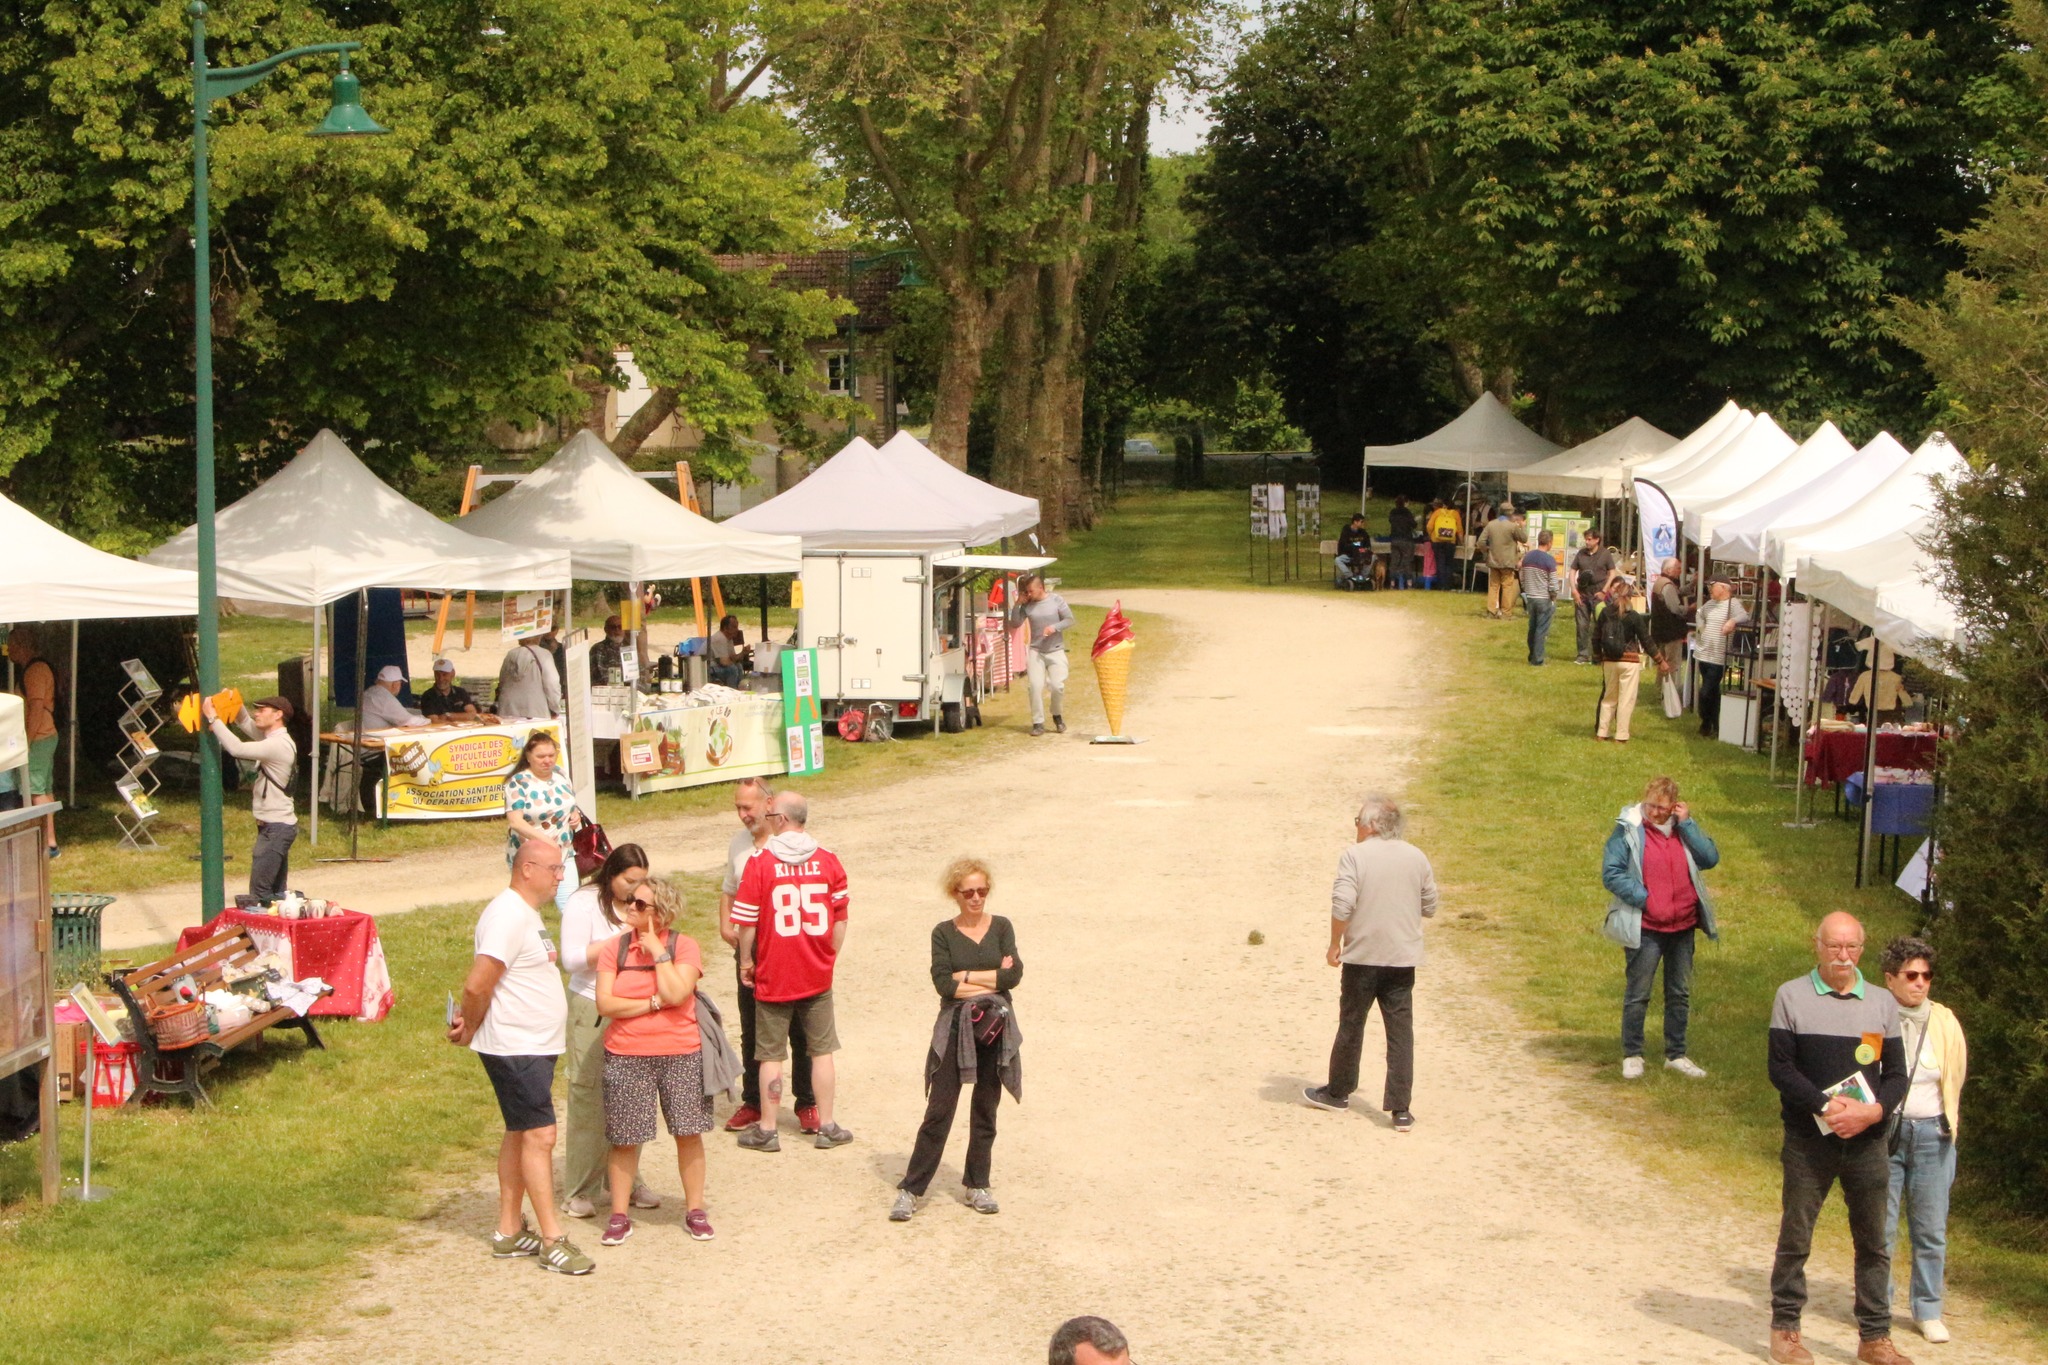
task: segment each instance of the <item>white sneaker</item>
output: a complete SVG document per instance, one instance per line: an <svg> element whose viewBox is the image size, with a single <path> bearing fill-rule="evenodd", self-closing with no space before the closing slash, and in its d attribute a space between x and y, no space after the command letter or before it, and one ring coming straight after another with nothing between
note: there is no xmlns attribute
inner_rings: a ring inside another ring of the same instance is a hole
<svg viewBox="0 0 2048 1365"><path fill-rule="evenodd" d="M572 1197L562 1204L562 1212L571 1217L582 1219L587 1219L593 1217L596 1208L591 1201L580 1197Z"/></svg>
<svg viewBox="0 0 2048 1365"><path fill-rule="evenodd" d="M1924 1339L1931 1343L1940 1344L1950 1342L1950 1333L1941 1320L1935 1319L1917 1322L1916 1324Z"/></svg>
<svg viewBox="0 0 2048 1365"><path fill-rule="evenodd" d="M1666 1060L1665 1069L1674 1071L1693 1079L1706 1078L1707 1072L1687 1056Z"/></svg>
<svg viewBox="0 0 2048 1365"><path fill-rule="evenodd" d="M1622 1064L1622 1075L1625 1080L1641 1079L1645 1072L1645 1063L1641 1056L1625 1058Z"/></svg>

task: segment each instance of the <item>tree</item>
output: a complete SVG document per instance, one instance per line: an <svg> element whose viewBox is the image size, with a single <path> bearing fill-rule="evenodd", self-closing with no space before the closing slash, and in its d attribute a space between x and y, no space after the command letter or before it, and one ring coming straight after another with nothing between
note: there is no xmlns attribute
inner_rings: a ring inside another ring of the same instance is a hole
<svg viewBox="0 0 2048 1365"><path fill-rule="evenodd" d="M2048 1136L2039 1119L2048 1108L2048 849L2035 834L2048 774L2048 542L2040 533L2037 510L2048 496L2048 135L2035 107L2030 155L2002 185L1983 219L1960 237L1967 265L1949 276L1939 301L1900 303L1895 325L1938 379L1947 422L1969 455L1969 471L1939 490L1931 549L1945 593L1960 615L1964 644L1949 657L1958 733L1945 748L1937 892L1946 909L1933 927L1945 997L1968 1023L1973 1079L1969 1137L1974 1175L2009 1197L2014 1207L2039 1209L2048 1198ZM2038 0L2015 5L2016 26L2028 45L2020 64L2036 95L2048 95L2048 64L2041 56L2048 16Z"/></svg>
<svg viewBox="0 0 2048 1365"><path fill-rule="evenodd" d="M321 424L341 428L382 472L401 478L442 449L473 450L487 421L580 420L596 388L618 383L613 349L630 348L665 402L717 441L773 419L800 442L805 384L775 362L804 363L804 341L830 332L834 303L716 268L714 254L806 248L835 191L785 112L769 101L735 99L723 66L752 13L736 0L461 0L429 6L338 0L248 0L213 18L212 60L226 64L341 35L359 40L366 102L392 135L340 145L303 136L323 110L332 68L300 63L215 109L213 177L217 410L224 496L253 484ZM0 35L0 179L0 471L34 502L91 531L173 526L190 515L189 87L186 15L177 0L77 0L16 8Z"/></svg>

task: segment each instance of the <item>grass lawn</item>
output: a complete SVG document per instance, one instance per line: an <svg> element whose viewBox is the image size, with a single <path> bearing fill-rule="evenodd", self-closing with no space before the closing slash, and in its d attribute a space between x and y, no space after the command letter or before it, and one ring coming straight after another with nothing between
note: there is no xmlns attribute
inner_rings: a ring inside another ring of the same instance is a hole
<svg viewBox="0 0 2048 1365"><path fill-rule="evenodd" d="M1247 489L1178 492L1134 487L1121 495L1116 508L1092 530L1075 534L1058 550L1059 562L1047 571L1071 588L1170 587L1238 589L1266 585L1267 543L1248 540L1249 506ZM1307 591L1327 591L1333 570L1328 560L1317 561L1312 544L1305 547L1296 581L1282 584L1275 543L1274 586ZM1335 540L1353 509L1354 493L1324 502L1321 539ZM1367 509L1368 525L1384 536L1390 501L1376 498Z"/></svg>
<svg viewBox="0 0 2048 1365"><path fill-rule="evenodd" d="M1776 987L1811 967L1811 928L1829 910L1851 910L1866 924L1865 973L1876 982L1885 941L1919 927L1918 904L1887 883L1855 889L1856 826L1832 815L1824 788L1817 827L1789 830L1793 792L1771 786L1766 759L1696 735L1694 716L1665 720L1654 689L1646 687L1626 749L1590 739L1600 681L1597 669L1573 665L1573 620L1562 614L1554 621L1545 668L1526 665L1524 623L1485 620L1478 595L1408 593L1364 600L1367 610L1406 610L1422 615L1440 656L1463 655L1469 666L1445 689L1443 713L1412 788L1414 838L1431 856L1447 888L1446 929L1471 944L1553 1059L1582 1074L1598 1107L1640 1138L1647 1164L1684 1181L1706 1176L1752 1210L1776 1210L1781 1132L1776 1095L1765 1075L1765 1028ZM1662 1071L1661 998L1653 995L1646 1038L1650 1070L1640 1083L1618 1076L1622 951L1597 932L1608 898L1600 883L1600 848L1617 812L1659 773L1671 775L1721 853L1721 865L1707 876L1722 931L1720 943L1698 942L1688 1051L1711 1074L1701 1082ZM1969 1148L1965 1142L1950 1240L1950 1282L2038 1332L2048 1320L2048 1262L2039 1231L1968 1205ZM1846 1229L1837 1200L1827 1216L1846 1258ZM1793 765L1781 759L1781 779L1789 784ZM1757 1247L1758 1267L1766 1265L1771 1248Z"/></svg>

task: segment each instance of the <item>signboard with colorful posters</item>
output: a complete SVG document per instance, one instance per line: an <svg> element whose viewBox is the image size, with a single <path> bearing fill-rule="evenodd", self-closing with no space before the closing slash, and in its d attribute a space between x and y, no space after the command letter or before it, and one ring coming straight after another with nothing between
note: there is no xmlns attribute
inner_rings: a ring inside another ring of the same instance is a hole
<svg viewBox="0 0 2048 1365"><path fill-rule="evenodd" d="M1593 519L1574 511L1533 511L1528 514L1529 547L1535 548L1538 534L1545 529L1551 531L1553 536L1552 553L1558 557L1561 566L1566 564L1570 556L1583 546L1583 536L1593 527Z"/></svg>
<svg viewBox="0 0 2048 1365"><path fill-rule="evenodd" d="M390 733L385 749L390 769L381 789L386 818L404 821L504 816L503 784L515 767L529 735L538 730L551 734L560 747L562 726L556 720L514 722L506 725L437 727Z"/></svg>
<svg viewBox="0 0 2048 1365"><path fill-rule="evenodd" d="M768 776L784 772L781 698L768 695L745 695L726 703L640 710L635 720L636 730L659 732L659 766L649 773L628 775L629 789L634 796L754 776Z"/></svg>
<svg viewBox="0 0 2048 1365"><path fill-rule="evenodd" d="M816 649L795 649L783 651L780 657L782 676L783 745L786 751L787 771L792 777L821 771L824 765L823 729L816 688Z"/></svg>
<svg viewBox="0 0 2048 1365"><path fill-rule="evenodd" d="M553 629L553 593L507 594L502 600L502 635L504 642L511 643L545 634Z"/></svg>

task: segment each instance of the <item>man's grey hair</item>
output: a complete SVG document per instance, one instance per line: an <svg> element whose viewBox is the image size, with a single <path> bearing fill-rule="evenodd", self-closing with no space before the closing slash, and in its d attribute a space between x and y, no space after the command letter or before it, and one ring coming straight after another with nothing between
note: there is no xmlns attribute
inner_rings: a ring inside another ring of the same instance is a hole
<svg viewBox="0 0 2048 1365"><path fill-rule="evenodd" d="M1404 827L1404 819L1401 809L1392 797L1379 793L1370 793L1365 798L1356 816L1357 824L1376 837L1392 839L1400 837Z"/></svg>
<svg viewBox="0 0 2048 1365"><path fill-rule="evenodd" d="M792 791L785 791L774 796L774 812L793 825L801 828L806 826L808 817L808 801L801 795Z"/></svg>
<svg viewBox="0 0 2048 1365"><path fill-rule="evenodd" d="M1129 1353L1129 1345L1123 1333L1106 1319L1096 1316L1079 1316L1064 1322L1054 1333L1049 1346L1048 1365L1075 1365L1077 1347L1085 1342L1106 1355L1113 1356Z"/></svg>
<svg viewBox="0 0 2048 1365"><path fill-rule="evenodd" d="M1682 562L1676 558L1669 558L1664 561L1660 568L1661 575L1677 579L1682 578L1684 570Z"/></svg>
<svg viewBox="0 0 2048 1365"><path fill-rule="evenodd" d="M765 778L757 776L751 776L740 779L736 786L741 789L751 789L765 799L775 798L776 792L771 783Z"/></svg>

